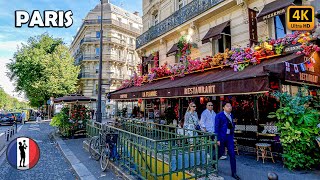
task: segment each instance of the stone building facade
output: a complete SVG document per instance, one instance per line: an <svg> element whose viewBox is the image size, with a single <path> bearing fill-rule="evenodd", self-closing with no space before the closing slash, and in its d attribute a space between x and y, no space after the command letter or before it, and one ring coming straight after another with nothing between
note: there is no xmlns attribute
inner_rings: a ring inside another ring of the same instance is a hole
<svg viewBox="0 0 320 180"><path fill-rule="evenodd" d="M137 12L131 13L123 9L112 4L105 0L103 3L103 50L102 87L103 90L102 95L102 108L104 109L108 106L112 106L112 102L106 102L106 95L108 92L116 90L121 84L124 79L128 79L136 70L140 60L135 50L136 37L142 33L142 21ZM78 93L82 94L89 97L97 98L98 92L99 57L100 55L100 24L101 18L100 13L101 9L100 2L96 7L89 12L83 20L82 24L74 38L70 48L70 50L75 59L75 64L80 66L81 70L79 76L79 86Z"/></svg>
<svg viewBox="0 0 320 180"><path fill-rule="evenodd" d="M179 62L178 58L168 52L174 50L174 46L183 35L192 42L197 44L198 48L192 50L191 56L193 59L198 58L203 58L209 55L213 55L219 52L223 52L225 48L236 47L246 47L261 39L265 40L266 37L275 38L283 37L286 34L293 32L285 26L285 8L292 4L314 5L315 10L319 9L319 0L306 1L298 0L203 0L143 0L143 15L142 19L143 25L143 34L137 38L137 52L141 58L146 57L149 61L148 57L158 51L159 59L159 66L165 63L172 64ZM148 61L143 64L147 64L146 69L150 71L150 67L154 67L154 63ZM257 23L255 16L259 17ZM249 18L250 14L253 18ZM206 37L210 38L204 39Z"/></svg>

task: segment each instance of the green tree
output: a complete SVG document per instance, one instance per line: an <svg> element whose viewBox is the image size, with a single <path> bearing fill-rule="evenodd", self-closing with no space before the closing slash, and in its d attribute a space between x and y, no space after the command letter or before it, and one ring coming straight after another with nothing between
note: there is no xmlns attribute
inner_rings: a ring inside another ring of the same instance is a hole
<svg viewBox="0 0 320 180"><path fill-rule="evenodd" d="M64 45L62 40L54 38L45 33L39 36L31 37L28 40L27 44L23 44L15 53L13 58L10 63L6 64L9 70L8 76L13 80L15 80L16 91L25 93L30 102L30 105L37 107L45 103L51 96L56 97L76 92L77 77L79 72L79 67L74 65L74 60L66 46Z"/></svg>

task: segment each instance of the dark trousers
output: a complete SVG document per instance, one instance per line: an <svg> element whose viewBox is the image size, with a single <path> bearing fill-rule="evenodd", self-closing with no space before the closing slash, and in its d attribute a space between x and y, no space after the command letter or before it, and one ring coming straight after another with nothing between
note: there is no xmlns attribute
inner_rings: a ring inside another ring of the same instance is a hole
<svg viewBox="0 0 320 180"><path fill-rule="evenodd" d="M236 172L236 162L234 148L234 143L233 136L231 135L226 135L226 137L224 141L222 142L220 142L218 157L219 159L225 152L225 147L227 147L228 153L230 158L230 162L232 174L235 174Z"/></svg>

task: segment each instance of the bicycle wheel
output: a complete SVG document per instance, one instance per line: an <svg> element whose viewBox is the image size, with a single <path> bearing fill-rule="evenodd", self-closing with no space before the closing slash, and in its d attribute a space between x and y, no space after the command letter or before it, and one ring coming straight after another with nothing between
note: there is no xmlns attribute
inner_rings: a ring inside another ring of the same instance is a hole
<svg viewBox="0 0 320 180"><path fill-rule="evenodd" d="M102 171L105 171L107 168L109 162L110 156L110 149L107 147L103 147L100 160L100 164Z"/></svg>
<svg viewBox="0 0 320 180"><path fill-rule="evenodd" d="M99 137L97 136L95 136L91 138L89 145L89 151L92 158L92 159L97 160L99 160L100 156L99 152L100 148L100 146Z"/></svg>

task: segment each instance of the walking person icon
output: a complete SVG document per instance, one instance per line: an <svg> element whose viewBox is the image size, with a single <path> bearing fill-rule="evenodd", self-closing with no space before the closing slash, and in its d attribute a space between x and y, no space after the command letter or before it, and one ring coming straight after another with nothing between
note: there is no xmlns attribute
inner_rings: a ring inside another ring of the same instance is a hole
<svg viewBox="0 0 320 180"><path fill-rule="evenodd" d="M19 142L20 158L21 156L20 162L20 166L18 167L27 167L25 165L25 161L26 155L25 150L27 147L25 140L22 141L24 142L22 145L22 142ZM21 166L21 162L23 165L24 166Z"/></svg>

